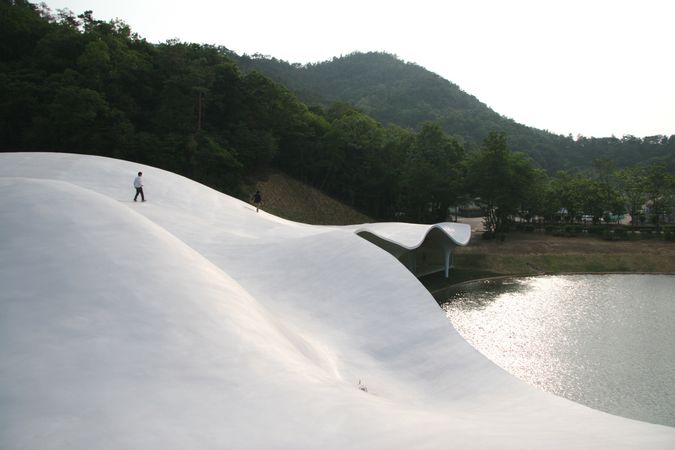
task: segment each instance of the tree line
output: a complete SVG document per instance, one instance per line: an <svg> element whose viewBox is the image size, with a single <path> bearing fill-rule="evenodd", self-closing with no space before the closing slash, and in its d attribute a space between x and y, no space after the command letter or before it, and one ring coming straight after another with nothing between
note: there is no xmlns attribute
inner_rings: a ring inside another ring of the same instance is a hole
<svg viewBox="0 0 675 450"><path fill-rule="evenodd" d="M327 105L307 105L285 86L255 70L242 70L235 55L224 47L170 41L151 45L120 21L98 21L90 10L78 15L67 10L51 11L48 7L21 0L0 0L0 151L50 151L94 154L130 160L179 173L234 196L242 196L241 182L267 168L278 168L379 220L446 221L451 207L478 199L486 209L488 229L494 232L503 229L514 214L526 217L553 215L562 210L600 215L619 210L619 197L626 204L628 180L635 180L635 204L647 201L639 196L651 195L652 204L665 209L668 188L651 188L644 183L660 174L672 193L672 175L667 164L626 168L619 173L608 164L599 164L597 172L562 172L551 176L527 154L511 151L508 135L500 130L489 132L481 143L470 145L446 132L439 121L428 121L415 128L380 122L351 103L335 101Z"/></svg>
<svg viewBox="0 0 675 450"><path fill-rule="evenodd" d="M675 219L674 207L675 175L664 163L640 164L619 169L612 160L605 158L594 159L591 170L573 172L562 170L551 176L541 169L535 167L525 154L508 151L505 134L491 133L480 151L469 158L467 174L467 189L478 197L484 208L486 233L492 236L504 231L508 231L516 218L530 222L534 220L561 223L574 223L584 219L595 224L617 222L624 214L628 214L632 225L655 225L657 232L662 223Z"/></svg>
<svg viewBox="0 0 675 450"><path fill-rule="evenodd" d="M499 114L455 84L413 63L405 62L393 55L382 52L354 53L322 62L302 65L293 64L265 55L233 55L243 70L258 70L288 87L308 104L328 105L336 101L349 102L381 122L419 130L424 123L431 121L438 123L445 132L455 137L469 151L477 150L491 131L506 132L508 145L527 154L540 166L552 174L559 170L589 170L595 158L611 158L620 168L644 162L653 163L665 163L669 169L675 170L675 136L658 135L641 138L628 135L621 137L604 137L564 136L520 124Z"/></svg>

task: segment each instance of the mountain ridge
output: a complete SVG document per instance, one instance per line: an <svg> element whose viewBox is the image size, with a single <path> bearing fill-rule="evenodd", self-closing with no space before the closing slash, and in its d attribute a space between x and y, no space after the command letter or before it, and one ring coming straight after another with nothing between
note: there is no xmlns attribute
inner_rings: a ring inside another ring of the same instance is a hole
<svg viewBox="0 0 675 450"><path fill-rule="evenodd" d="M244 71L258 71L284 85L306 103L325 107L335 102L348 102L383 123L419 130L425 122L437 122L445 132L456 138L470 151L477 149L489 133L495 131L506 133L511 148L526 153L541 167L552 173L558 170L571 170L588 169L594 159L607 157L614 160L621 167L640 163L665 162L671 167L675 167L675 136L666 137L662 135L640 138L628 135L621 138L611 137L578 137L564 136L519 123L493 110L474 96L462 90L458 85L415 63L406 62L391 54L383 52L356 52L322 62L306 64L293 64L267 56L231 55Z"/></svg>

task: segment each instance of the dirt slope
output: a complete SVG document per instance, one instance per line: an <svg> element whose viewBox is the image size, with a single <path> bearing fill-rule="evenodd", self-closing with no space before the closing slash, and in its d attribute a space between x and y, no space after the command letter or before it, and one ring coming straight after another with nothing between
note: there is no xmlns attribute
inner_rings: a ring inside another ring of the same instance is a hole
<svg viewBox="0 0 675 450"><path fill-rule="evenodd" d="M263 210L273 214L291 220L306 223L324 225L343 225L373 222L373 219L324 194L318 190L302 183L280 172L275 172L266 177L266 180L257 182L255 188L260 190L263 200Z"/></svg>

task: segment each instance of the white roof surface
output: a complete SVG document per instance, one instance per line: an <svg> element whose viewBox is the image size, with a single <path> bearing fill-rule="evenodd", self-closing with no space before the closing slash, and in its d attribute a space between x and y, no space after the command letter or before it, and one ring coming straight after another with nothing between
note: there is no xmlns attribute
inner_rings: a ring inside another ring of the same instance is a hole
<svg viewBox="0 0 675 450"><path fill-rule="evenodd" d="M402 223L372 223L355 226L352 226L356 233L368 232L388 241L410 250L416 249L421 245L428 234L435 229L442 231L450 241L457 245L467 245L471 237L471 227L467 224L446 222L433 225Z"/></svg>
<svg viewBox="0 0 675 450"><path fill-rule="evenodd" d="M390 255L344 227L318 227L289 222L179 176L130 162L76 154L0 154L0 449L487 449L675 449L675 429L605 414L526 386L487 360L463 340L419 281ZM147 203L132 203L134 175L143 170Z"/></svg>

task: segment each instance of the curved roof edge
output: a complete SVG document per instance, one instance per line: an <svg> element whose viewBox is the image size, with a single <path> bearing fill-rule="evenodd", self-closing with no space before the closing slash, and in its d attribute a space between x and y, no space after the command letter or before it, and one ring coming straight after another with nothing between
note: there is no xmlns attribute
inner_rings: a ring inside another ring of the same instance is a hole
<svg viewBox="0 0 675 450"><path fill-rule="evenodd" d="M456 245L464 246L468 244L471 236L471 225L451 222L444 222L431 225L390 222L384 222L361 225L354 229L356 234L367 233L373 234L379 238L402 247L409 250L413 250L420 247L424 242L429 234L434 230L439 230L446 236Z"/></svg>

